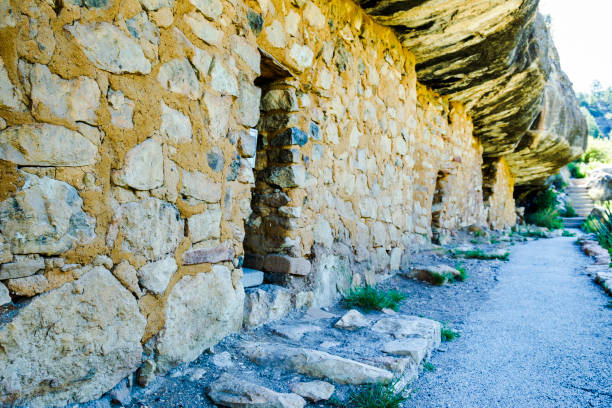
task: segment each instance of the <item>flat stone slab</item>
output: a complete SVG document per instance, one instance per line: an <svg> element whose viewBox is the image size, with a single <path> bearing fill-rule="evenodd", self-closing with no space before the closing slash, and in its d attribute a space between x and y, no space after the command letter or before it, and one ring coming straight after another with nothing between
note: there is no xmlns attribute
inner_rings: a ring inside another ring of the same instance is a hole
<svg viewBox="0 0 612 408"><path fill-rule="evenodd" d="M253 362L259 365L274 366L282 368L315 378L329 379L341 384L352 384L357 385L373 383L389 383L393 378L393 372L359 362L320 351L302 348L291 347L280 344L251 342L244 342L239 347L243 355Z"/></svg>
<svg viewBox="0 0 612 408"><path fill-rule="evenodd" d="M418 366L427 354L430 347L429 343L426 339L418 337L408 338L396 340L386 343L381 350L385 353L401 356L411 356Z"/></svg>
<svg viewBox="0 0 612 408"><path fill-rule="evenodd" d="M391 335L397 339L406 338L413 338L415 337L425 339L429 345L428 350L430 351L440 346L441 342L441 326L440 322L414 316L393 316L383 318L374 324L372 331L383 334Z"/></svg>
<svg viewBox="0 0 612 408"><path fill-rule="evenodd" d="M279 393L259 385L238 379L228 374L224 374L217 380L208 386L207 394L215 404L226 407L237 408L302 408L306 405L306 401L297 394L289 393Z"/></svg>
<svg viewBox="0 0 612 408"><path fill-rule="evenodd" d="M249 268L242 267L243 275L241 282L244 288L253 287L263 284L264 272Z"/></svg>
<svg viewBox="0 0 612 408"><path fill-rule="evenodd" d="M291 391L313 402L328 400L335 391L334 385L324 381L313 381L309 382L300 382L291 384L290 387Z"/></svg>
<svg viewBox="0 0 612 408"><path fill-rule="evenodd" d="M281 325L276 325L271 327L270 330L275 334L282 337L295 341L301 340L303 336L309 333L318 332L322 330L320 327L308 324L285 324Z"/></svg>

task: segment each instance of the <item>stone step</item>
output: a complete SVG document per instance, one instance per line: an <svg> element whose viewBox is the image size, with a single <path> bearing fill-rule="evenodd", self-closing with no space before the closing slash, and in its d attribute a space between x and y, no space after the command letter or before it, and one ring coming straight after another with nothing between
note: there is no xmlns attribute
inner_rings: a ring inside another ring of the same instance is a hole
<svg viewBox="0 0 612 408"><path fill-rule="evenodd" d="M251 361L259 365L270 367L278 367L314 378L329 379L341 384L361 385L365 384L388 383L393 380L394 375L391 371L317 350L294 347L276 343L250 342L244 342L239 347L242 354Z"/></svg>
<svg viewBox="0 0 612 408"><path fill-rule="evenodd" d="M300 396L294 393L279 393L265 387L243 380L237 378L228 374L222 374L219 379L210 384L207 388L207 394L215 404L225 407L235 408L242 407L289 408L302 408L306 405L306 401Z"/></svg>

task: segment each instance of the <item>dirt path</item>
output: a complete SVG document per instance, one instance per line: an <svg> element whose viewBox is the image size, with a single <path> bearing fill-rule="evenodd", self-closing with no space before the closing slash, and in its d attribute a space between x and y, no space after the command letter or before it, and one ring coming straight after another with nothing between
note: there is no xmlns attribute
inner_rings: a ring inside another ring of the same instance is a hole
<svg viewBox="0 0 612 408"><path fill-rule="evenodd" d="M414 385L416 389L407 407L612 407L612 311L604 307L609 298L581 272L589 262L573 243L576 238L556 238L534 241L513 248L510 262L505 263L497 273L498 284L490 290L484 302L476 301L475 310L468 314L462 326L462 336L448 345L446 352L437 352L430 361L437 367L435 372L423 374Z"/></svg>

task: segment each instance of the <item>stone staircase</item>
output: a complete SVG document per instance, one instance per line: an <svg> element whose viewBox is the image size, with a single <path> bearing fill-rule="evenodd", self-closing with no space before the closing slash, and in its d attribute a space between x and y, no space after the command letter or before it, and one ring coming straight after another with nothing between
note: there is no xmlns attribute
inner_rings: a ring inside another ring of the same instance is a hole
<svg viewBox="0 0 612 408"><path fill-rule="evenodd" d="M569 218L563 218L563 224L565 228L579 228L591 212L594 207L594 203L587 193L586 183L586 179L570 179L570 184L567 189L567 192L569 197L569 201L576 211L577 216Z"/></svg>

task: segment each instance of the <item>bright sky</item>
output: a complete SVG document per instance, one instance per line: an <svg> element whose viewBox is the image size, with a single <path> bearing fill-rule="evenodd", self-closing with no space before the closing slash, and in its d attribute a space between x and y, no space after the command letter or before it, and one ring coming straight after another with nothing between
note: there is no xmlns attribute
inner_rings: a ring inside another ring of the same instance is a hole
<svg viewBox="0 0 612 408"><path fill-rule="evenodd" d="M551 15L553 35L559 53L562 67L573 83L576 92L585 92L590 91L593 80L599 80L605 87L612 86L612 0L540 0L540 12L545 15Z"/></svg>

